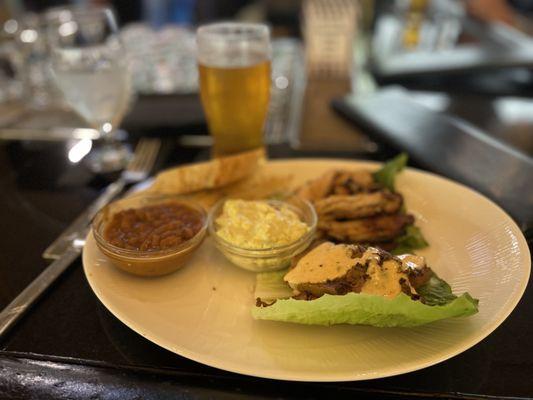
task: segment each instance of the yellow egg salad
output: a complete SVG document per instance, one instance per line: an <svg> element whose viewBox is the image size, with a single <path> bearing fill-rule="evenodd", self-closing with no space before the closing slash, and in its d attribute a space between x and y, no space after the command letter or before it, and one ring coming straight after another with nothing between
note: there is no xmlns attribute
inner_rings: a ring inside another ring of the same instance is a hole
<svg viewBox="0 0 533 400"><path fill-rule="evenodd" d="M265 201L227 200L224 204L222 212L216 220L218 227L216 232L219 237L236 246L249 249L264 249L292 244L307 233L310 229L289 206L282 204L278 206L274 206Z"/></svg>

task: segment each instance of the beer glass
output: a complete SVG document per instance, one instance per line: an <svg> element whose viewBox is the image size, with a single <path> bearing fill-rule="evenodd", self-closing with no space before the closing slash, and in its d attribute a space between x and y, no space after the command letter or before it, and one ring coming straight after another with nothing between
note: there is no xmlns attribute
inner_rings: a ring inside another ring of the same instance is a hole
<svg viewBox="0 0 533 400"><path fill-rule="evenodd" d="M198 59L201 97L210 132L214 140L213 156L221 156L258 148L263 145L263 132L269 104L270 80L270 58L271 50L269 29L266 25L245 23L216 23L199 27L197 31Z"/></svg>

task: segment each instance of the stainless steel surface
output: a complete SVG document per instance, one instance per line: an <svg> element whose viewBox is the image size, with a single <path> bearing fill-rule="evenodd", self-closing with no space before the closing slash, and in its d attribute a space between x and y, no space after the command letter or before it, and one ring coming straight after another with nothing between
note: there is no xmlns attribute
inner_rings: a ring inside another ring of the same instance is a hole
<svg viewBox="0 0 533 400"><path fill-rule="evenodd" d="M102 194L81 214L70 225L43 253L43 257L47 259L59 259L63 254L74 246L78 246L83 245L83 241L85 237L85 230L98 211L124 190L125 184L139 182L147 178L155 162L161 144L159 139L141 139L136 147L134 155L127 168L122 172L121 176L118 180L106 187Z"/></svg>
<svg viewBox="0 0 533 400"><path fill-rule="evenodd" d="M0 314L0 338L2 338L6 333L29 308L45 291L72 263L76 259L80 253L80 248L71 248L51 264L36 278L10 303L4 309Z"/></svg>
<svg viewBox="0 0 533 400"><path fill-rule="evenodd" d="M98 131L90 128L64 128L42 129L20 128L9 128L5 129L0 129L0 140L27 140L50 141L63 141L73 139L88 139L95 140L100 139L101 135Z"/></svg>
<svg viewBox="0 0 533 400"><path fill-rule="evenodd" d="M380 80L410 77L416 77L422 74L429 75L455 74L483 70L503 69L517 67L531 67L533 63L532 51L533 41L529 36L509 26L497 23L488 23L472 19L458 12L449 12L444 8L438 13L428 16L424 22L426 29L420 33L420 44L407 49L402 41L405 21L399 15L385 14L377 22L372 45L372 69ZM475 42L469 41L463 44L459 39L463 33L475 38ZM431 40L428 44L421 40L431 36ZM428 34L429 30L434 30L436 34Z"/></svg>
<svg viewBox="0 0 533 400"><path fill-rule="evenodd" d="M55 108L30 109L27 105L18 102L0 104L0 140L11 141L24 140L47 141L62 141L74 139L85 139L96 140L101 139L101 134L96 130L89 127L77 116L67 109L55 107Z"/></svg>
<svg viewBox="0 0 533 400"><path fill-rule="evenodd" d="M510 48L497 51L493 49L466 45L459 48L433 52L417 52L400 54L385 60L376 60L375 71L381 77L401 77L451 73L461 73L471 71L477 71L493 69L514 68L524 67L529 68L533 66L533 51L522 48Z"/></svg>

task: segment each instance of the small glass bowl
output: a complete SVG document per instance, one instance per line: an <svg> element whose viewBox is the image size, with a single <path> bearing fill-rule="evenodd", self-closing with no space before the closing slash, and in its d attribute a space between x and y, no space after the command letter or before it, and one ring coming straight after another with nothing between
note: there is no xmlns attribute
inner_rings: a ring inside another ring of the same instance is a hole
<svg viewBox="0 0 533 400"><path fill-rule="evenodd" d="M309 226L309 230L301 237L294 242L286 245L273 247L264 249L253 249L240 247L233 244L220 237L217 233L218 228L216 221L223 210L223 207L226 200L219 201L211 210L209 214L208 229L211 236L214 240L216 246L229 261L238 266L244 269L255 272L262 272L273 271L283 269L289 266L293 257L301 253L310 245L314 238L317 224L317 216L313 206L307 201L295 197L284 201L272 200L264 200L269 204L275 207L279 207L282 205L287 205Z"/></svg>
<svg viewBox="0 0 533 400"><path fill-rule="evenodd" d="M207 224L207 214L203 207L171 195L144 195L140 194L125 198L111 203L100 210L95 217L92 223L92 231L98 247L102 253L108 257L115 266L127 272L141 276L158 276L168 274L181 268L200 245L206 236ZM104 233L106 225L111 219L114 214L124 209L137 208L165 203L173 202L185 205L201 213L202 217L202 227L192 238L174 247L162 250L154 251L130 250L113 245L104 238Z"/></svg>

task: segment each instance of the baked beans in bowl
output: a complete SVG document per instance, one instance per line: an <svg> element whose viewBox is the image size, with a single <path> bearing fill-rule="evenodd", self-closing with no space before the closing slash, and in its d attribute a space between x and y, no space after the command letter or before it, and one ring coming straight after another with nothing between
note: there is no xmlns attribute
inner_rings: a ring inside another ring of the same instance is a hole
<svg viewBox="0 0 533 400"><path fill-rule="evenodd" d="M207 221L207 215L204 209L198 205L175 196L163 195L146 195L141 194L122 199L111 203L98 212L93 221L92 228L97 245L102 253L109 258L116 267L133 274L143 276L157 276L171 273L182 267L202 242L206 235Z"/></svg>

